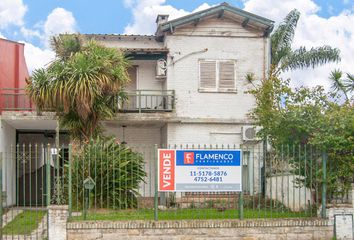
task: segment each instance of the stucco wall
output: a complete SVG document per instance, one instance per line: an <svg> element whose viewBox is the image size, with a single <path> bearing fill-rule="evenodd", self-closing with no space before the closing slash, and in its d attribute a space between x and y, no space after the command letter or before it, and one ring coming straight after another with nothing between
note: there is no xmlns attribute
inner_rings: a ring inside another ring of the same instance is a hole
<svg viewBox="0 0 354 240"><path fill-rule="evenodd" d="M13 90L2 90L5 88L9 89L14 88L23 88L26 84L25 80L29 75L24 55L24 44L15 42L8 40L4 39L0 39L0 92L9 93L13 93ZM0 115L3 108L12 107L17 107L21 104L24 104L24 97L18 96L18 98L16 99L0 95ZM29 105L27 98L26 100L26 105Z"/></svg>
<svg viewBox="0 0 354 240"><path fill-rule="evenodd" d="M148 90L162 90L162 82L157 80L156 77L156 69L155 71L156 65L156 61L150 60L136 60L132 61L132 65L137 65L137 89Z"/></svg>
<svg viewBox="0 0 354 240"><path fill-rule="evenodd" d="M273 199L278 201L288 207L294 211L304 210L310 208L309 204L313 204L312 194L310 189L304 187L300 187L296 184L296 180L300 176L290 175L281 175L277 176L274 176L266 178L266 196Z"/></svg>
<svg viewBox="0 0 354 240"><path fill-rule="evenodd" d="M15 154L16 136L16 130L10 125L3 120L2 121L0 115L0 150L3 154L3 167L2 165L3 171L3 189L6 193L6 205L10 205L14 204L15 200L15 191L16 187L14 183L15 183L15 175L16 167L14 158Z"/></svg>

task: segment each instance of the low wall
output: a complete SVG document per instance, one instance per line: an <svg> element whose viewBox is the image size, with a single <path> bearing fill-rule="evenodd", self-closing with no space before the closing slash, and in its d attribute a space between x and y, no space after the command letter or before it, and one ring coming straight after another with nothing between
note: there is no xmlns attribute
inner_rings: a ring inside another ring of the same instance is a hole
<svg viewBox="0 0 354 240"><path fill-rule="evenodd" d="M287 207L294 211L299 211L304 210L309 207L309 203L312 203L311 197L311 193L310 189L303 187L299 187L294 184L295 180L301 176L295 175L277 175L279 176L266 177L266 196L282 203Z"/></svg>
<svg viewBox="0 0 354 240"><path fill-rule="evenodd" d="M317 219L306 220L302 219L284 219L280 220L207 220L203 221L201 220L195 221L191 220L177 221L108 221L92 222L88 221L82 222L71 222L67 224L67 240L76 240L83 239L87 240L100 239L106 239L153 240L169 240L196 239L200 240L205 239L245 239L250 240L257 239L264 239L268 240L273 239L332 239L333 235L333 226L327 220Z"/></svg>

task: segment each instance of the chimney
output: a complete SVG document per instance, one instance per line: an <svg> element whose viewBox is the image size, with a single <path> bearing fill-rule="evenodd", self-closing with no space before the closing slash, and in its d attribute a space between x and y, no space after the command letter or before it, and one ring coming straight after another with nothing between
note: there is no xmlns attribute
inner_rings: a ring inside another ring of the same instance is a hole
<svg viewBox="0 0 354 240"><path fill-rule="evenodd" d="M165 14L159 14L156 19L156 23L158 27L159 25L164 23L168 21L168 19L169 15Z"/></svg>

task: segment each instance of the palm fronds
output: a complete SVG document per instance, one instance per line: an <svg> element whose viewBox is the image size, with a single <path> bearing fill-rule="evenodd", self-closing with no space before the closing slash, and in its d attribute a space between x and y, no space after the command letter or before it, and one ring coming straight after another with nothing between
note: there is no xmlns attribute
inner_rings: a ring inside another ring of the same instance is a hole
<svg viewBox="0 0 354 240"><path fill-rule="evenodd" d="M300 13L298 10L294 9L287 15L282 23L276 28L271 36L271 64L272 66L270 74L274 76L281 72L292 70L301 69L311 67L313 68L330 62L336 62L340 61L340 53L339 49L328 46L314 47L309 50L306 49L306 47L301 47L298 49L292 50L292 44L294 39L295 33L296 28L300 17Z"/></svg>
<svg viewBox="0 0 354 240"><path fill-rule="evenodd" d="M61 124L71 132L74 138L88 139L93 136L99 133L100 125L99 121L104 120L113 116L115 110L112 106L112 98L117 96L129 79L127 69L129 64L123 53L117 49L108 48L101 45L94 41L88 41L84 43L83 39L78 35L61 35L52 39L52 45L57 55L56 59L45 69L39 69L35 71L28 82L27 91L31 98L40 110L52 109L57 112L61 120Z"/></svg>

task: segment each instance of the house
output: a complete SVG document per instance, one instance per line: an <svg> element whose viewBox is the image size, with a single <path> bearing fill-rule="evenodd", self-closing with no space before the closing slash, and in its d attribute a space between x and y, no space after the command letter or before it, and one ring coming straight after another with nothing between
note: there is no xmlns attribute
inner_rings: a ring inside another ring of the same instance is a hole
<svg viewBox="0 0 354 240"><path fill-rule="evenodd" d="M265 77L269 63L269 52L270 46L269 35L273 27L273 22L269 20L246 12L224 3L217 6L173 20L168 21L168 15L159 15L156 20L157 28L155 35L150 36L132 35L86 35L87 38L94 39L108 46L122 49L131 57L134 67L131 71L131 81L127 90L132 92L127 110L139 110L141 114L130 113L121 115L119 122L111 122L107 124L107 130L116 134L122 138L122 126L125 125L125 141L137 143L178 144L239 144L243 142L242 135L242 127L253 123L247 115L254 105L254 97L246 91L253 89L253 85L246 81L246 75L252 72L258 81ZM148 123L152 123L147 127L143 127Z"/></svg>
<svg viewBox="0 0 354 240"><path fill-rule="evenodd" d="M10 147L10 145L16 143L16 130L7 122L2 119L3 110L18 110L22 105L22 101L27 101L27 98L17 97L19 93L17 89L23 88L25 85L25 78L29 76L24 55L24 44L5 39L0 38L0 152L5 152L6 148ZM11 182L12 178L10 174L3 176L3 182ZM15 163L11 162L6 165L9 169L14 169ZM14 189L9 189L8 195L13 196L14 192Z"/></svg>
<svg viewBox="0 0 354 240"><path fill-rule="evenodd" d="M193 147L215 144L221 146L234 145L238 147L243 143L258 144L254 139L254 130L248 114L255 104L255 98L248 91L254 87L246 78L246 74L253 74L256 83L265 78L269 67L270 59L270 41L269 36L273 28L273 21L223 3L214 7L176 19L169 20L167 15L158 15L156 21L156 33L152 35L134 35L90 34L83 35L87 39L93 39L109 47L122 49L131 60L133 66L129 71L131 80L126 89L128 96L128 102L117 102L117 117L104 123L106 132L133 146L156 144L161 147L183 144ZM37 113L34 105L27 100L15 103L20 97L25 96L23 90L17 89L10 98L1 89L1 127L0 136L2 147L17 143L21 144L33 141L48 143L54 143L53 135L57 121L52 113ZM145 154L146 168L151 169L154 162L151 154ZM150 188L143 191L145 195L151 195L155 190ZM9 164L7 172L15 171ZM254 159L249 155L250 163ZM22 84L14 86L20 88ZM251 175L250 179L256 179ZM252 185L248 188L253 189Z"/></svg>

